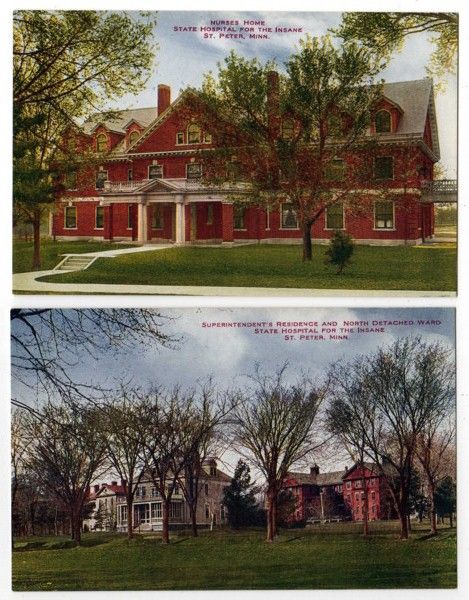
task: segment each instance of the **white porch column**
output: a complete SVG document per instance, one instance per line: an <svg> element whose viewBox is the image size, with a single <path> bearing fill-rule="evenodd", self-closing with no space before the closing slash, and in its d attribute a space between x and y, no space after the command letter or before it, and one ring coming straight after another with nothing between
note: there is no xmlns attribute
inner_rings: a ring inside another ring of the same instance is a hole
<svg viewBox="0 0 469 600"><path fill-rule="evenodd" d="M138 210L137 223L138 221L137 238L138 242L143 243L147 243L147 208L146 204L140 201L138 205Z"/></svg>
<svg viewBox="0 0 469 600"><path fill-rule="evenodd" d="M179 194L175 196L176 202L176 212L175 210L176 225L175 229L176 235L176 244L181 245L185 245L185 215L184 194Z"/></svg>

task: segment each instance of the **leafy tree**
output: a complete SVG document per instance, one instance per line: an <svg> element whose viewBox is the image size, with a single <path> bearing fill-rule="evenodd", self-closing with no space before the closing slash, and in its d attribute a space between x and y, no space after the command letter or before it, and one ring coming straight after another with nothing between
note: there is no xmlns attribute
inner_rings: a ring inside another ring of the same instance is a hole
<svg viewBox="0 0 469 600"><path fill-rule="evenodd" d="M107 512L105 507L103 503L99 503L99 505L95 513L94 514L94 519L95 523L94 525L94 529L102 531L105 527L107 516Z"/></svg>
<svg viewBox="0 0 469 600"><path fill-rule="evenodd" d="M240 458L236 466L233 478L229 486L224 488L224 497L223 502L227 509L228 513L227 517L229 525L233 528L236 529L255 524L258 519L258 514L259 510L256 502L254 485L251 481L250 470L249 465Z"/></svg>
<svg viewBox="0 0 469 600"><path fill-rule="evenodd" d="M217 148L201 154L204 165L204 178L208 183L219 184L228 178L238 185L236 199L241 202L249 201L269 207L284 202L290 202L303 234L303 260L312 260L311 227L329 206L348 200L349 208L361 208L367 199L352 192L365 187L371 176L370 158L362 135L370 117L370 112L380 95L380 85L373 85L381 66L375 61L373 53L353 42L336 49L330 38L308 38L300 42L300 49L290 56L285 66L286 73L278 76L273 62L261 63L256 59L249 60L231 53L218 68L217 78L207 74L200 93L189 95L188 108L214 137ZM238 186L239 180L248 182L248 186Z"/></svg>
<svg viewBox="0 0 469 600"><path fill-rule="evenodd" d="M410 35L421 33L428 33L433 34L431 38L435 48L432 54L428 68L429 73L439 76L444 75L448 72L454 72L456 66L458 42L458 13L445 12L427 12L423 13L393 12L356 12L352 13L344 13L341 26L333 31L346 42L353 40L358 40L366 47L387 58L396 51L401 49L406 38Z"/></svg>
<svg viewBox="0 0 469 600"><path fill-rule="evenodd" d="M445 516L449 515L450 521L450 526L452 527L453 514L456 512L456 503L457 499L456 488L456 484L451 476L447 476L437 486L435 493L435 499L436 511L439 517L443 520Z"/></svg>
<svg viewBox="0 0 469 600"><path fill-rule="evenodd" d="M325 263L337 266L337 275L343 272L344 267L350 263L352 255L354 251L354 244L351 236L339 230L336 230L330 240L329 247L325 253L326 256Z"/></svg>
<svg viewBox="0 0 469 600"><path fill-rule="evenodd" d="M55 189L53 165L65 131L80 118L85 118L108 102L125 94L139 91L149 76L153 61L155 46L152 41L154 20L149 13L142 13L136 17L130 13L110 11L68 11L20 10L14 12L13 23L14 184L14 212L33 224L34 232L34 250L33 269L40 268L40 225L43 214L51 205Z"/></svg>

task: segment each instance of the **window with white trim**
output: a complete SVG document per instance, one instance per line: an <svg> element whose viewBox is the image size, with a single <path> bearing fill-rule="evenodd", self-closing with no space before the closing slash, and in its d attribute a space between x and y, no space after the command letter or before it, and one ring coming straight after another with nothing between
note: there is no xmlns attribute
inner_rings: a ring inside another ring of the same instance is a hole
<svg viewBox="0 0 469 600"><path fill-rule="evenodd" d="M96 174L96 181L95 185L96 189L104 189L105 185L105 183L108 179L108 171L103 169L104 170L99 170Z"/></svg>
<svg viewBox="0 0 469 600"><path fill-rule="evenodd" d="M151 503L151 518L152 520L161 519L162 517L162 504L161 502L157 502L155 503Z"/></svg>
<svg viewBox="0 0 469 600"><path fill-rule="evenodd" d="M159 165L157 164L155 165L149 165L148 170L148 178L151 179L159 179L163 178L163 165Z"/></svg>
<svg viewBox="0 0 469 600"><path fill-rule="evenodd" d="M291 203L282 203L281 208L281 229L298 229L298 220L296 211Z"/></svg>
<svg viewBox="0 0 469 600"><path fill-rule="evenodd" d="M213 143L212 142L212 134L208 132L204 132L204 137L203 135L204 143L209 144Z"/></svg>
<svg viewBox="0 0 469 600"><path fill-rule="evenodd" d="M66 206L64 212L64 229L77 229L77 210L75 206Z"/></svg>
<svg viewBox="0 0 469 600"><path fill-rule="evenodd" d="M336 230L340 230L344 229L344 206L342 202L337 202L332 204L326 208L326 229Z"/></svg>
<svg viewBox="0 0 469 600"><path fill-rule="evenodd" d="M200 179L202 175L202 167L201 163L188 163L186 166L186 178L191 180Z"/></svg>
<svg viewBox="0 0 469 600"><path fill-rule="evenodd" d="M394 201L375 201L374 206L374 223L375 229L394 229Z"/></svg>
<svg viewBox="0 0 469 600"><path fill-rule="evenodd" d="M96 207L95 216L95 229L103 229L104 227L104 207L102 206L98 206Z"/></svg>
<svg viewBox="0 0 469 600"><path fill-rule="evenodd" d="M169 511L169 517L173 519L178 519L182 518L182 503L180 502L170 502Z"/></svg>
<svg viewBox="0 0 469 600"><path fill-rule="evenodd" d="M127 217L127 229L133 229L134 213L133 205L128 204Z"/></svg>
<svg viewBox="0 0 469 600"><path fill-rule="evenodd" d="M245 207L241 205L234 205L233 210L233 228L236 230L243 230L246 228L245 217Z"/></svg>
<svg viewBox="0 0 469 600"><path fill-rule="evenodd" d="M129 146L130 146L139 138L140 134L139 132L134 130L134 131L131 132L129 136Z"/></svg>
<svg viewBox="0 0 469 600"><path fill-rule="evenodd" d="M201 129L199 125L195 123L191 123L187 128L187 143L190 144L197 144L201 143L202 138L202 134Z"/></svg>

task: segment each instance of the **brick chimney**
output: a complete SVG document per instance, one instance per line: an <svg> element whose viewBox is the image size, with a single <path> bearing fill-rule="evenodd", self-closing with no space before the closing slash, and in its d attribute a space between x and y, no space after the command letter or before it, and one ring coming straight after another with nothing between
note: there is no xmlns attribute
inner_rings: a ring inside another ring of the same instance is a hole
<svg viewBox="0 0 469 600"><path fill-rule="evenodd" d="M100 486L99 484L95 484L93 487L94 489L94 493L97 493L99 490Z"/></svg>
<svg viewBox="0 0 469 600"><path fill-rule="evenodd" d="M310 475L315 476L317 476L318 475L320 470L319 471L319 466L316 464L314 464L314 465L310 467Z"/></svg>
<svg viewBox="0 0 469 600"><path fill-rule="evenodd" d="M169 86L164 84L159 84L157 91L157 116L161 115L171 104L171 90Z"/></svg>
<svg viewBox="0 0 469 600"><path fill-rule="evenodd" d="M127 483L126 479L121 479L120 481L120 485L125 488L126 488Z"/></svg>
<svg viewBox="0 0 469 600"><path fill-rule="evenodd" d="M275 71L269 71L267 74L267 98L268 124L269 136L271 140L276 139L280 136L281 123L280 108L279 74Z"/></svg>
<svg viewBox="0 0 469 600"><path fill-rule="evenodd" d="M117 481L111 481L111 485L113 486L117 486Z"/></svg>

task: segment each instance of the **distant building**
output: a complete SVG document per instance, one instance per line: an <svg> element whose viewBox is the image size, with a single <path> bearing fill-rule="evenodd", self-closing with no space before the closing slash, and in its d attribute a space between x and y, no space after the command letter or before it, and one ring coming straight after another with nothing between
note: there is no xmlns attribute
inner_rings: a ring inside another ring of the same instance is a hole
<svg viewBox="0 0 469 600"><path fill-rule="evenodd" d="M309 473L290 472L284 480L284 489L290 491L296 500L296 508L291 518L293 522L340 520L362 521L364 517L365 503L365 493L368 498L368 517L369 521L394 518L395 514L386 480L373 463L367 462L361 467L357 464L351 468L340 471L320 473L317 465L312 466Z"/></svg>
<svg viewBox="0 0 469 600"><path fill-rule="evenodd" d="M96 503L91 518L83 522L90 530L98 529L107 531L114 530L123 532L127 531L127 505L125 493L125 481L118 483L114 481L110 484L95 485L90 492L89 501ZM223 489L231 483L231 477L219 469L215 459L208 459L204 463L199 485L199 495L196 520L200 528L225 524L227 514L223 502ZM162 503L160 494L150 477L144 475L136 487L133 508L133 523L135 531L162 531ZM190 526L190 513L180 485L176 484L172 496L169 513L169 529L182 529ZM102 527L102 514L108 514Z"/></svg>

